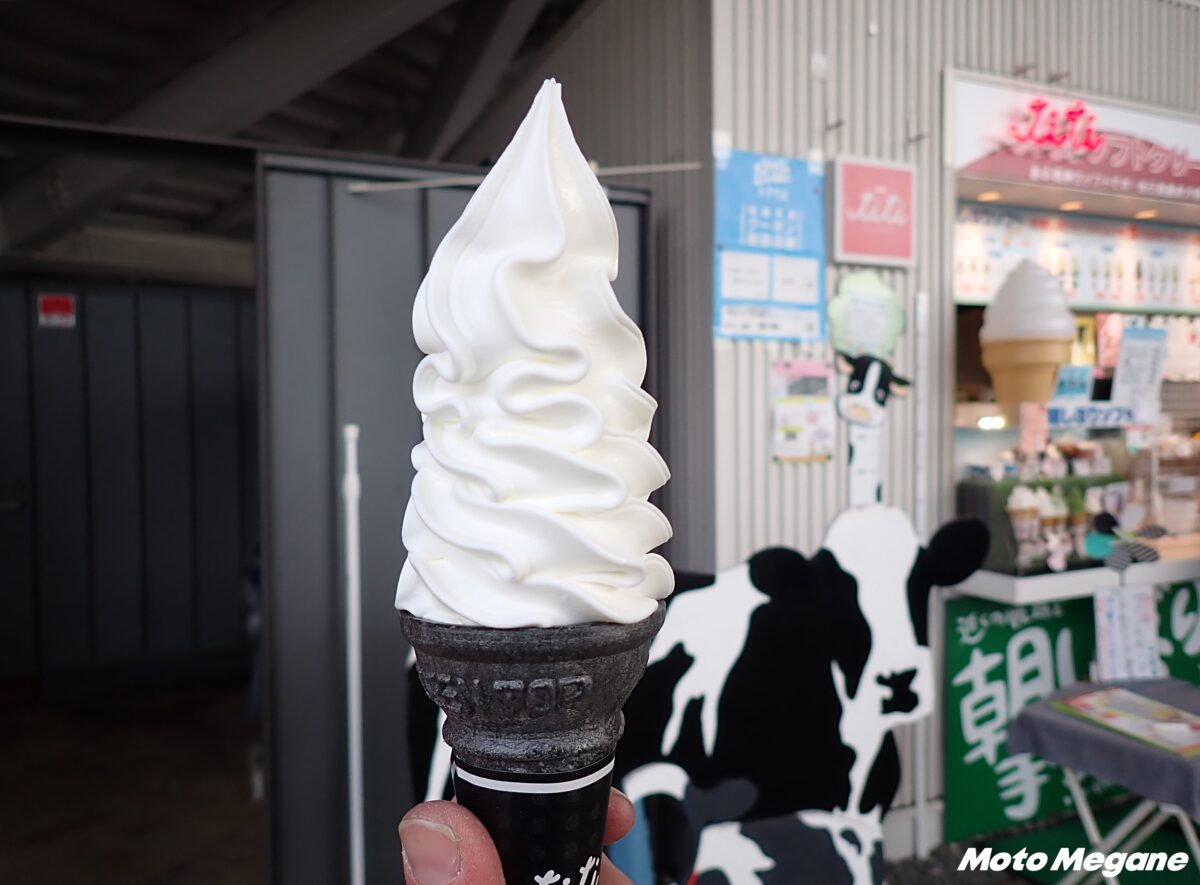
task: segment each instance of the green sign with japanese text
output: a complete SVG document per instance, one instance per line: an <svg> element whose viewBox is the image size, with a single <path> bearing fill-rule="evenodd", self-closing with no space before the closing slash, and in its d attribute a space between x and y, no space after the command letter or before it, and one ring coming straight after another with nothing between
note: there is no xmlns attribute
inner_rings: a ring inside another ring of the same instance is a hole
<svg viewBox="0 0 1200 885"><path fill-rule="evenodd" d="M1006 747L1007 723L1021 708L1061 687L1086 678L1094 653L1094 615L1090 598L1018 607L965 597L946 601L945 773L945 840L954 841L1023 824L1062 812L1069 807L1069 797L1057 768L1029 754L1009 754Z"/></svg>
<svg viewBox="0 0 1200 885"><path fill-rule="evenodd" d="M1030 754L1008 754L1006 744L1007 724L1023 707L1062 687L1087 678L1095 655L1095 614L1091 598L1024 606L1013 606L967 597L947 599L944 707L945 840L955 841L1026 824L1067 811L1072 806L1058 767ZM1158 587L1159 650L1168 674L1200 685L1200 591L1192 581ZM1089 793L1114 794L1113 788L1084 780Z"/></svg>

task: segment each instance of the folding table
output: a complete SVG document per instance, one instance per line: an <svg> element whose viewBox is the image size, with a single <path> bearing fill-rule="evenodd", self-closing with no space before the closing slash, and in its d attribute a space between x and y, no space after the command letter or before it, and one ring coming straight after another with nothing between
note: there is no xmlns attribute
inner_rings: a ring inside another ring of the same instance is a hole
<svg viewBox="0 0 1200 885"><path fill-rule="evenodd" d="M1193 857L1200 866L1200 843L1192 820L1200 819L1200 756L1189 757L1158 748L1053 707L1052 701L1103 688L1124 687L1147 697L1200 715L1200 688L1175 679L1158 679L1081 683L1068 687L1026 707L1009 723L1007 742L1010 753L1032 753L1062 767L1065 780L1092 848L1100 852L1132 851L1173 817L1178 821ZM1119 785L1144 799L1106 835L1102 835L1080 782L1081 773ZM1101 873L1079 870L1062 879L1060 885L1068 885L1101 878Z"/></svg>

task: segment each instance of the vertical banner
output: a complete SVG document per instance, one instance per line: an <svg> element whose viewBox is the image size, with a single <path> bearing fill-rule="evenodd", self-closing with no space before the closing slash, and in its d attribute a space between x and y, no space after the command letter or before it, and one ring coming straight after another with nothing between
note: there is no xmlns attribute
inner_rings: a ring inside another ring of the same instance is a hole
<svg viewBox="0 0 1200 885"><path fill-rule="evenodd" d="M1090 598L1026 606L1012 606L961 596L946 601L945 716L945 838L949 842L1028 823L1069 810L1069 796L1062 782L1060 769L1031 754L1009 754L1006 744L1008 722L1026 705L1087 676L1094 652L1094 620Z"/></svg>
<svg viewBox="0 0 1200 885"><path fill-rule="evenodd" d="M1096 592L1094 598L1096 630L1096 651L1097 675L1100 680L1147 679L1165 676L1165 670L1159 648L1159 617L1154 586L1149 585L1100 588Z"/></svg>
<svg viewBox="0 0 1200 885"><path fill-rule="evenodd" d="M714 258L714 335L722 337L816 342L825 339L824 300L824 176L821 166L794 158L723 149L716 151Z"/></svg>

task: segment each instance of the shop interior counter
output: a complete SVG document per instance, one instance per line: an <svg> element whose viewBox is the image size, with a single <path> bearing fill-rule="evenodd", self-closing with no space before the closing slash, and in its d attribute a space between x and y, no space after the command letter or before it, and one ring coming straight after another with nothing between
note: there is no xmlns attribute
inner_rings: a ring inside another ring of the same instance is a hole
<svg viewBox="0 0 1200 885"><path fill-rule="evenodd" d="M967 581L953 588L954 592L1012 605L1024 605L1090 596L1101 588L1122 585L1159 584L1200 578L1200 557L1195 555L1175 557L1166 556L1155 562L1132 564L1123 574L1113 569L1101 567L1023 577L991 571L980 571L971 576Z"/></svg>

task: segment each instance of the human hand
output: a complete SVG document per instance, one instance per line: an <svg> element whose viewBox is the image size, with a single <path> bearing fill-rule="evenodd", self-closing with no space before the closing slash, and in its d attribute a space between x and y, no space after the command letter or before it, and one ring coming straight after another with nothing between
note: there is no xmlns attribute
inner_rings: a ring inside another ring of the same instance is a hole
<svg viewBox="0 0 1200 885"><path fill-rule="evenodd" d="M499 858L490 836L474 814L453 801L432 801L415 806L404 817L399 826L403 852L406 885L505 885ZM632 803L625 795L614 789L610 796L603 843L610 844L624 837L634 825L635 813ZM601 859L599 885L632 885L631 880L616 868L605 856Z"/></svg>

